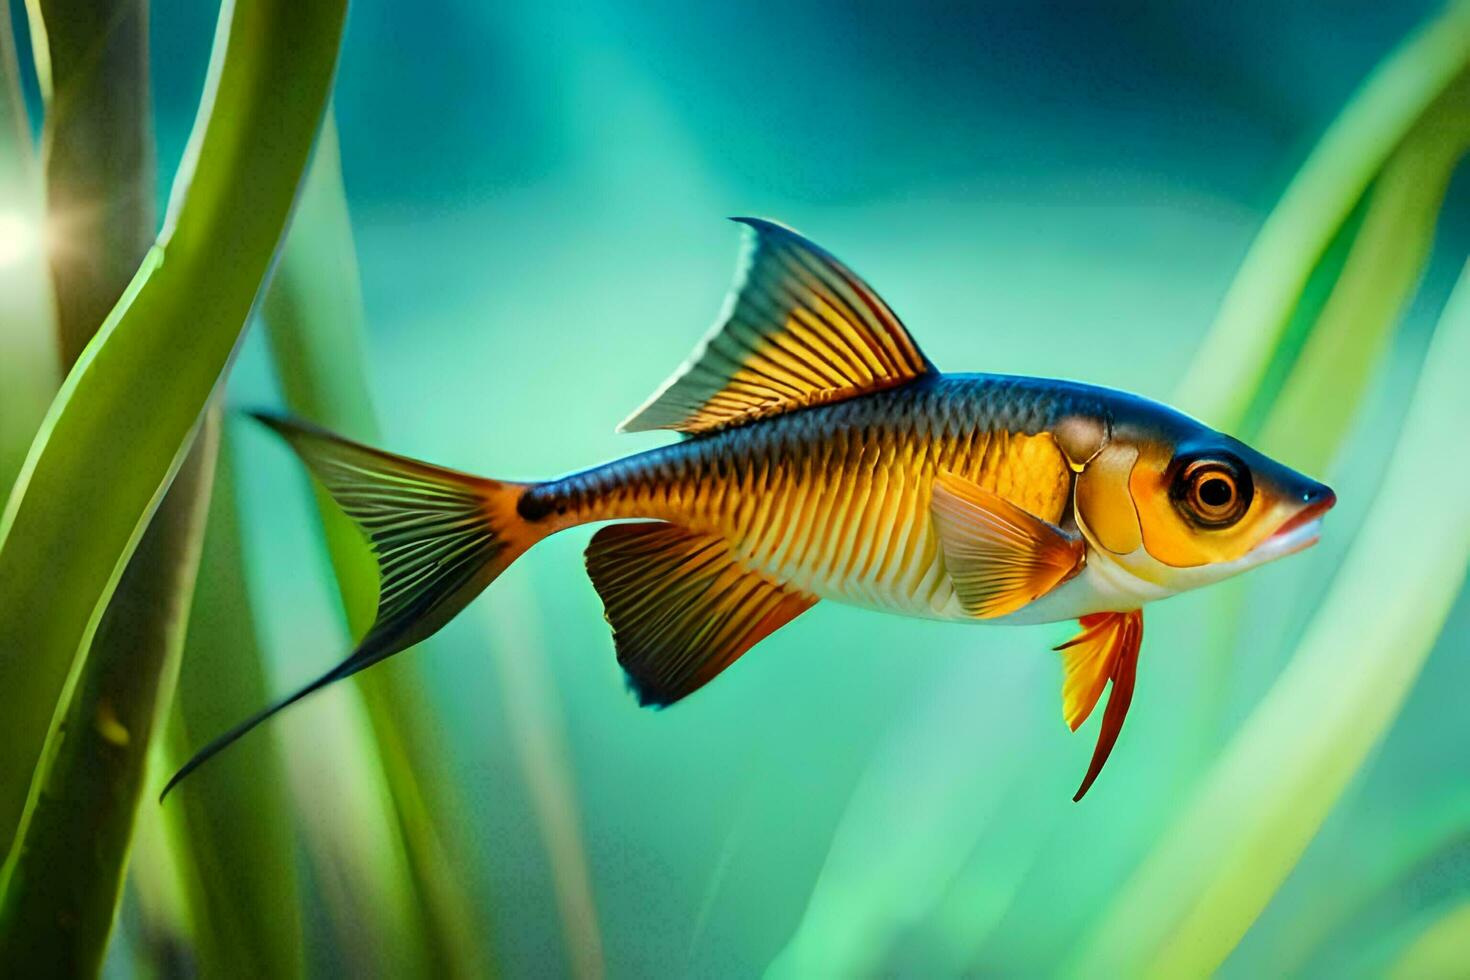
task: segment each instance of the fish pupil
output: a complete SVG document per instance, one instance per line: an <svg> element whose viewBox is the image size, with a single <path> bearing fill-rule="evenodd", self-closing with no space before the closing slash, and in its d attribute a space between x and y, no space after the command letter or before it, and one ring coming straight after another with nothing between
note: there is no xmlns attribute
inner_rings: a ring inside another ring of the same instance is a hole
<svg viewBox="0 0 1470 980"><path fill-rule="evenodd" d="M1198 490L1199 499L1208 507L1222 507L1228 505L1233 497L1233 491L1231 485L1225 480L1219 477L1212 477L1203 481Z"/></svg>

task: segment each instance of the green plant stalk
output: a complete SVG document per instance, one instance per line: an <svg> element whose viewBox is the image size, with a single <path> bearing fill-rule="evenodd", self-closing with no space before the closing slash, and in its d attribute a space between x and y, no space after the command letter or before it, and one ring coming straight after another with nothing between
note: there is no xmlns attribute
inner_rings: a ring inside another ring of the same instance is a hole
<svg viewBox="0 0 1470 980"><path fill-rule="evenodd" d="M1363 221L1336 286L1327 301L1261 432L1260 445L1265 451L1308 472L1325 472L1347 432L1402 310L1420 280L1434 239L1437 220L1451 177L1470 144L1470 69L1468 65L1433 105L1384 166L1371 191Z"/></svg>
<svg viewBox="0 0 1470 980"><path fill-rule="evenodd" d="M27 0L38 78L45 103L42 138L50 269L56 304L59 347L63 366L70 367L104 321L151 246L156 232L156 170L148 71L148 0L115 0L106 4L87 0Z"/></svg>
<svg viewBox="0 0 1470 980"><path fill-rule="evenodd" d="M363 370L360 329L363 318L355 252L344 190L336 129L329 112L278 267L262 307L276 371L291 411L359 439L375 441L377 428ZM395 809L398 828L408 854L438 970L454 976L483 975L489 944L484 916L472 918L469 892L457 878L467 867L465 844L440 829L438 815L464 813L441 765L446 753L433 724L420 663L410 654L357 677ZM377 568L360 534L318 488L315 496L352 636L365 634L376 612Z"/></svg>
<svg viewBox="0 0 1470 980"><path fill-rule="evenodd" d="M0 962L32 974L95 975L100 968L120 892L152 738L171 698L201 544L218 435L217 417L208 422L124 575L82 672L69 682L70 694L55 720L14 845L0 875Z"/></svg>
<svg viewBox="0 0 1470 980"><path fill-rule="evenodd" d="M199 770L159 811L173 820L167 840L177 854L181 886L194 919L196 965L200 976L254 976L286 979L302 975L303 931L292 814L275 732L269 731L243 741L213 765ZM221 448L173 712L167 752L171 772L208 736L268 702L270 694L247 594L231 444L228 432Z"/></svg>
<svg viewBox="0 0 1470 980"><path fill-rule="evenodd" d="M198 975L204 975L204 965L197 956L197 915L183 884L181 854L174 843L177 813L157 807L140 812L132 840L133 851L113 939L109 946L108 957L120 956L125 951L112 952L126 939L126 957L137 976L165 978L185 976L184 964L197 968ZM166 768L167 760L160 748L167 739L154 739L150 769L157 772Z"/></svg>
<svg viewBox="0 0 1470 980"><path fill-rule="evenodd" d="M217 438L213 431L199 442L146 530L103 616L81 674L71 678L31 784L31 798L0 876L0 960L58 968L70 973L94 973L100 964L120 892L152 739L171 696L199 551ZM38 68L47 107L43 137L51 274L57 297L58 346L63 365L69 368L127 286L155 232L154 161L148 86L146 0L131 0L108 7L72 0L39 0L30 4Z"/></svg>
<svg viewBox="0 0 1470 980"><path fill-rule="evenodd" d="M1470 62L1470 1L1456 0L1380 65L1322 137L1255 239L1210 331L1185 376L1175 399L1180 407L1226 431L1238 431L1281 346L1287 327L1315 268L1379 171Z"/></svg>
<svg viewBox="0 0 1470 980"><path fill-rule="evenodd" d="M1367 521L1289 666L1203 782L1201 790L1113 903L1111 912L1078 949L1071 968L1078 974L1208 975L1223 962L1284 880L1365 759L1389 728L1438 636L1470 565L1470 511L1442 488L1470 480L1470 463L1444 449L1455 444L1464 418L1470 415L1470 389L1464 385L1463 365L1470 362L1470 271L1467 267L1439 325L1384 482Z"/></svg>
<svg viewBox="0 0 1470 980"><path fill-rule="evenodd" d="M1368 200L1373 196L1376 177L1354 208L1349 218L1339 226L1327 249L1314 267L1297 300L1264 375L1251 395L1249 410L1233 432L1238 438L1254 443L1267 416L1273 406L1334 290L1338 287L1348 257L1361 231Z"/></svg>
<svg viewBox="0 0 1470 980"><path fill-rule="evenodd" d="M67 973L92 973L100 962L117 902L153 736L166 713L176 677L214 467L217 433L195 443L181 476L169 489L120 579L63 707L33 781L31 801L0 881L0 946L7 961L43 964L59 949L68 953ZM57 293L59 349L67 367L82 353L145 255L155 231L153 138L147 85L147 0L99 6L86 0L33 0L31 10L38 69L47 106L44 136L48 223L54 234L50 268ZM93 718L118 722L102 736L122 741L114 746L98 739ZM243 966L256 958L237 952L225 969ZM206 425L217 431L217 411Z"/></svg>
<svg viewBox="0 0 1470 980"><path fill-rule="evenodd" d="M60 381L51 295L45 276L42 247L44 214L41 179L35 160L27 111L19 82L19 71L11 22L8 16L0 18L0 209L17 225L11 232L22 237L29 230L31 240L19 242L20 253L0 265L0 507L4 501Z"/></svg>
<svg viewBox="0 0 1470 980"><path fill-rule="evenodd" d="M279 243L333 80L346 0L257 0L223 7L206 93L163 233L127 290L64 383L33 445L0 523L0 688L6 691L8 708L0 720L0 839L8 839L20 816L28 779L77 651L85 650L127 560L182 460L236 347Z"/></svg>

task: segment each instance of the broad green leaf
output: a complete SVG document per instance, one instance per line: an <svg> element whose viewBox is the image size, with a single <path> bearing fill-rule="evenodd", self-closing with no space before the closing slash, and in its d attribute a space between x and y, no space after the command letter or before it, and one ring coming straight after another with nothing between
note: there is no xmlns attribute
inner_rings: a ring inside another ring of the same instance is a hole
<svg viewBox="0 0 1470 980"><path fill-rule="evenodd" d="M1368 194L1363 220L1343 265L1336 287L1327 299L1270 412L1259 439L1260 448L1306 472L1324 473L1338 449L1389 343L1394 325L1421 277L1433 240L1437 221L1450 179L1470 144L1470 69L1468 65L1427 111L1385 165Z"/></svg>
<svg viewBox="0 0 1470 980"><path fill-rule="evenodd" d="M1318 143L1257 236L1227 294L1215 322L1179 388L1175 403L1220 429L1238 432L1282 348L1289 324L1317 267L1383 166L1470 64L1470 1L1456 0L1437 18L1418 31L1375 71Z"/></svg>
<svg viewBox="0 0 1470 980"><path fill-rule="evenodd" d="M1470 480L1470 460L1447 452L1470 409L1470 387L1464 386L1463 365L1470 362L1470 272L1467 268L1440 323L1383 484L1363 528L1311 622L1290 665L1220 758L1179 820L1140 867L1072 962L1075 973L1187 976L1208 974L1220 965L1276 891L1366 758L1393 722L1463 584L1470 559L1470 513L1456 495L1441 490Z"/></svg>
<svg viewBox="0 0 1470 980"><path fill-rule="evenodd" d="M77 652L86 648L123 567L178 467L236 346L279 242L331 86L345 10L344 0L260 0L224 6L205 96L164 230L128 290L67 378L35 440L0 523L0 688L7 692L7 709L0 718L0 839L9 838L19 816L33 763Z"/></svg>
<svg viewBox="0 0 1470 980"><path fill-rule="evenodd" d="M355 250L344 190L336 131L329 112L282 254L280 266L264 298L263 312L275 364L288 405L295 413L363 441L376 441L376 425L364 373L361 340L363 316ZM384 778L395 808L396 826L408 854L429 945L441 971L453 976L475 976L485 972L489 910L473 915L474 903L461 881L470 850L446 820L465 811L442 763L446 753L436 729L420 664L410 653L355 678L363 697ZM377 602L377 566L359 533L319 489L316 496L352 636L361 636L372 622Z"/></svg>
<svg viewBox="0 0 1470 980"><path fill-rule="evenodd" d="M73 677L38 767L26 810L0 877L0 962L36 974L91 975L100 968L121 887L152 739L172 695L213 476L218 420L207 423L122 578L82 673Z"/></svg>
<svg viewBox="0 0 1470 980"><path fill-rule="evenodd" d="M5 499L60 380L51 291L45 275L42 189L31 140L30 126L19 83L17 59L9 16L0 18L0 506Z"/></svg>

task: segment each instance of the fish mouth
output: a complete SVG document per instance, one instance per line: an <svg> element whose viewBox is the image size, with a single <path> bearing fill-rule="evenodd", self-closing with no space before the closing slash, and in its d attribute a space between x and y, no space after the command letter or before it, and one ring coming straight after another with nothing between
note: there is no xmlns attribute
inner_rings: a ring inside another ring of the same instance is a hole
<svg viewBox="0 0 1470 980"><path fill-rule="evenodd" d="M1269 552L1271 558L1283 557L1309 548L1319 541L1323 515L1335 505L1336 497L1332 491L1324 488L1325 492L1320 498L1310 503L1286 521L1264 542L1263 549Z"/></svg>

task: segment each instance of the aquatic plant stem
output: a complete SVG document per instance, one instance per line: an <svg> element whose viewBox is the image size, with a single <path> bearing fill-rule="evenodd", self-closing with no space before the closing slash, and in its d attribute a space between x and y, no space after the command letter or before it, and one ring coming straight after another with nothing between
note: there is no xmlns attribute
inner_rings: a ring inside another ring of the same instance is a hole
<svg viewBox="0 0 1470 980"><path fill-rule="evenodd" d="M63 365L69 370L109 314L154 241L157 229L156 170L148 66L148 0L97 3L90 0L27 0L38 76L45 104L42 139L47 219L46 245L57 312L58 345Z"/></svg>
<svg viewBox="0 0 1470 980"><path fill-rule="evenodd" d="M62 386L34 443L0 522L0 685L7 693L7 709L0 718L0 836L8 837L20 816L33 766L78 652L87 648L123 569L198 431L203 409L219 385L276 251L324 106L335 68L346 0L259 0L225 4L201 113L176 188L167 226L123 296Z"/></svg>
<svg viewBox="0 0 1470 980"><path fill-rule="evenodd" d="M213 470L218 421L213 417L151 521L103 615L89 651L78 657L31 784L30 799L0 876L0 961L85 975L99 966L120 892L152 740L171 698L199 553ZM57 345L64 367L70 367L125 289L155 235L154 158L148 86L146 0L103 6L71 0L37 0L31 6L38 72L47 106L43 136L51 275L57 298Z"/></svg>
<svg viewBox="0 0 1470 980"><path fill-rule="evenodd" d="M0 961L38 975L88 976L99 970L121 888L151 744L171 698L200 551L218 436L218 419L211 416L123 575L82 669L72 680L41 760L16 841L0 874Z"/></svg>
<svg viewBox="0 0 1470 980"><path fill-rule="evenodd" d="M1362 403L1377 364L1425 268L1445 191L1470 137L1470 4L1461 2L1402 45L1372 77L1327 132L1261 231L1177 397L1213 421L1304 472L1325 476ZM1188 772L1216 751L1235 672L1239 625L1249 601L1251 582L1234 580L1217 586L1210 600L1212 629L1201 631L1201 668L1206 675L1192 727L1198 750ZM1322 255L1281 253L1285 240L1323 242ZM1389 147L1360 137L1375 125L1397 135ZM1243 356L1215 361L1227 336L1234 336ZM1218 391L1203 398L1192 386L1206 372ZM1248 339L1241 334L1244 309L1253 311L1257 334ZM1236 400L1232 409L1218 399L1224 391ZM1284 291L1283 277L1299 285L1296 292Z"/></svg>

